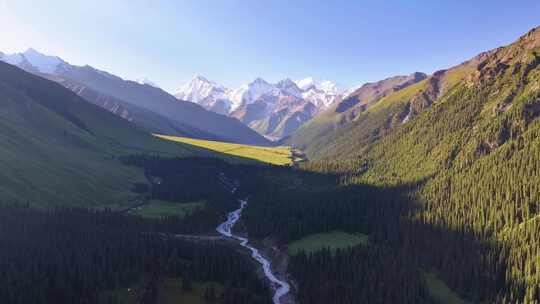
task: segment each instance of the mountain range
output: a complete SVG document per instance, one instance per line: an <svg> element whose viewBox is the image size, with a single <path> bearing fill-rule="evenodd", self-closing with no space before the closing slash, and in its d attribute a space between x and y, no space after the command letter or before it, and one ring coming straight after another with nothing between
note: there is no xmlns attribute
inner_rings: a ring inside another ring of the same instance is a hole
<svg viewBox="0 0 540 304"><path fill-rule="evenodd" d="M207 79L202 76L195 76L191 81L180 87L174 95L181 100L187 100L201 105L211 111L236 118L261 134L273 140L278 140L290 135L307 121L336 102L342 99L346 92L338 88L334 83L329 81L317 82L311 77L297 81L289 79L284 79L274 84L268 82L260 77L250 83L243 85L236 89L230 89Z"/></svg>
<svg viewBox="0 0 540 304"><path fill-rule="evenodd" d="M145 80L137 82L123 79L110 73L99 70L89 66L78 66L72 65L60 58L42 54L33 49L29 49L23 53L7 54L0 53L0 60L19 67L29 72L54 80L83 95L91 102L106 108L136 123L149 132L185 136L250 144L269 145L269 141L234 118L223 116L207 110L196 104L178 99Z"/></svg>
<svg viewBox="0 0 540 304"><path fill-rule="evenodd" d="M32 74L0 61L0 137L2 141L0 148L0 200L5 203L11 202L28 203L34 206L98 206L125 202L134 197L130 190L133 183L145 181L142 171L121 164L116 157L136 153L156 153L173 156L212 155L212 153L196 147L163 141L151 135L129 122L94 105L57 83Z"/></svg>
<svg viewBox="0 0 540 304"><path fill-rule="evenodd" d="M310 160L306 166L311 170L339 173L347 184L364 184L405 189L406 199L394 200L392 204L397 210L408 197L412 199L411 209L393 218L395 222L408 223L395 230L384 230L391 240L403 239L399 246L420 260L426 269L435 268L437 274L454 293L463 299L451 303L533 303L539 301L538 286L540 272L529 271L539 265L540 251L540 202L540 34L540 27L536 27L510 44L484 52L460 64L436 72L420 81L382 97L377 97L375 104L356 114L352 120L311 141L300 142ZM322 123L314 121L298 134L296 140L301 141L304 134ZM387 219L389 213L377 211Z"/></svg>
<svg viewBox="0 0 540 304"><path fill-rule="evenodd" d="M229 166L245 177L240 193L249 192L249 205L241 228L257 243L268 243L279 257L282 249L330 234L330 245L342 242L334 235L363 236L355 245L332 249L324 242L308 254L283 252L289 272L282 277L293 280L299 303L348 303L360 299L380 303L533 303L539 302L540 253L540 26L508 45L483 52L465 62L427 75L419 72L387 78L344 92L328 81L318 83L311 78L295 81L288 78L272 84L260 78L233 90L198 76L172 96L147 79L129 81L89 66L74 66L55 56L46 56L32 49L20 54L0 54L0 171L0 203L14 205L13 213L26 212L24 205L41 208L64 206L119 210L105 221L123 218L128 207L140 207L138 200L165 203L156 193L175 202L192 188L181 183L208 170L218 184L231 184L222 168L230 168L210 151L190 145L163 141L150 132L267 145L270 139L289 142L308 157L293 168L254 166ZM45 251L36 250L22 256L24 262L6 263L8 272L28 262L45 265L44 271L13 272L6 282L6 294L12 294L10 280L31 273L39 283L48 278L64 288L75 273L68 266L63 277L42 261L57 260L59 265L76 257L49 259ZM211 232L237 204L237 196L213 199L215 190L203 181L197 183L206 197L195 219L210 222ZM195 266L177 258L183 250L170 250L174 252L160 264L187 268L174 274L187 280ZM89 263L84 251L80 263L87 272L117 264L97 257ZM165 250L164 236L138 232ZM172 226L191 216L184 210L181 218L164 217L163 223ZM92 283L80 272L84 280L72 282L83 290ZM127 157L143 164L144 170L121 162ZM81 230L80 240L87 240L86 226L74 224L71 228ZM119 269L111 267L111 283L123 275ZM151 192L141 196L132 191L139 186ZM229 218L239 219L246 202L240 208ZM133 243L134 256L141 252L139 243ZM8 254L15 257L26 251L16 249ZM111 243L118 244L117 234L112 230ZM59 229L55 225L43 224L34 227ZM137 275L129 274L134 284L140 285ZM42 243L57 242L53 234ZM29 284L18 283L22 294ZM66 247L78 248L68 238ZM244 265L240 260L225 267ZM142 266L141 278L150 273ZM192 228L199 222L195 220L185 227ZM225 251L210 251L221 257ZM13 244L22 243L15 234ZM137 217L133 226L144 223ZM189 234L198 243L204 240Z"/></svg>

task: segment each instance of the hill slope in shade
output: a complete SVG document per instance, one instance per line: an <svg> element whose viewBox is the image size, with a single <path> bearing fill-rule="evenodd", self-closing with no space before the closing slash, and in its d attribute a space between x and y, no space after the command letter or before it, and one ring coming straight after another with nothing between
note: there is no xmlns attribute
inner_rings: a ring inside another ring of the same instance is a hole
<svg viewBox="0 0 540 304"><path fill-rule="evenodd" d="M203 139L219 139L214 135L194 128L150 111L131 104L122 100L107 95L92 89L84 85L56 76L47 75L47 78L57 82L69 89L89 102L105 109L141 127L149 133L159 133L172 135L177 134L185 136Z"/></svg>
<svg viewBox="0 0 540 304"><path fill-rule="evenodd" d="M61 76L84 84L96 90L108 95L125 101L180 123L205 132L214 135L216 139L221 139L227 141L242 143L266 145L270 143L266 139L236 120L207 110L196 104L190 102L179 100L158 88L133 82L105 76L88 67L81 67L83 68L62 72Z"/></svg>
<svg viewBox="0 0 540 304"><path fill-rule="evenodd" d="M0 203L27 203L42 207L48 207L56 205L91 206L111 205L124 202L133 197L130 190L134 182L144 181L144 176L138 169L121 165L116 158L121 155L135 153L157 153L181 156L206 155L210 154L201 149L180 144L172 144L155 138L126 121L85 101L81 98L58 84L28 73L16 67L0 62L0 138L2 142L0 149Z"/></svg>

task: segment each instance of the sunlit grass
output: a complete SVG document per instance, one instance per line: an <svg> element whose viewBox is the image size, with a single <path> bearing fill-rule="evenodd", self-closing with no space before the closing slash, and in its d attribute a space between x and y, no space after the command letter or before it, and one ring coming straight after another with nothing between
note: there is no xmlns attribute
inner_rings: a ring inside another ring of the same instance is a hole
<svg viewBox="0 0 540 304"><path fill-rule="evenodd" d="M196 139L190 138L155 134L157 137L171 141L184 143L230 155L251 159L266 163L277 165L290 165L292 162L292 155L291 148L283 146L281 147L268 147L247 145L215 141Z"/></svg>

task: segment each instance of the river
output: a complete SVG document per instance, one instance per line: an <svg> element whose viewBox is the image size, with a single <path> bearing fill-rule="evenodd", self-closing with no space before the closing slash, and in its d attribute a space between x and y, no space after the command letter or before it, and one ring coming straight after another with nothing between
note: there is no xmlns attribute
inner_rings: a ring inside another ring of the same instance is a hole
<svg viewBox="0 0 540 304"><path fill-rule="evenodd" d="M232 234L232 228L240 218L243 210L248 202L244 200L240 200L240 208L229 213L226 221L221 224L216 228L217 232L224 236L235 239L240 241L240 245L250 250L252 258L262 265L263 270L266 277L269 280L274 291L273 302L275 304L281 304L281 298L289 292L291 286L286 282L278 279L271 269L271 262L260 254L259 250L249 245L249 241L247 237L242 237Z"/></svg>

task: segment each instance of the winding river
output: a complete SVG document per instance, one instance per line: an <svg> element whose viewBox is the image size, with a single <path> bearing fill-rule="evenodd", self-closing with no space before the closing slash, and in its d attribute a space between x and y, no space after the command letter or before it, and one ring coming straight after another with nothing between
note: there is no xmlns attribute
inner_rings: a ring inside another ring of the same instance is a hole
<svg viewBox="0 0 540 304"><path fill-rule="evenodd" d="M281 304L281 298L289 292L291 286L286 282L278 279L271 269L271 262L260 254L259 250L253 247L248 244L249 239L232 234L232 228L240 218L243 210L248 202L244 200L240 200L240 208L229 213L226 221L221 224L216 228L217 232L224 236L235 239L240 241L240 245L250 250L252 258L261 264L266 278L270 281L271 285L274 290L273 303L276 304Z"/></svg>

